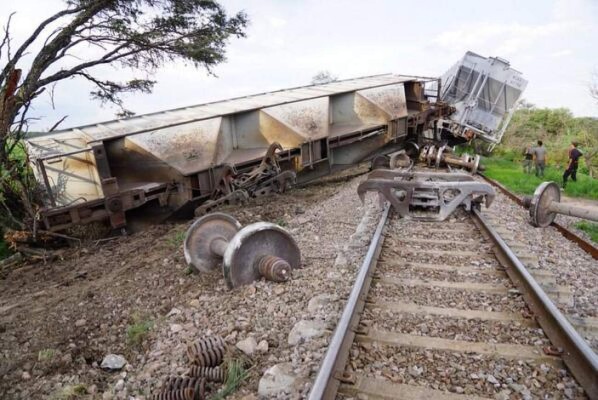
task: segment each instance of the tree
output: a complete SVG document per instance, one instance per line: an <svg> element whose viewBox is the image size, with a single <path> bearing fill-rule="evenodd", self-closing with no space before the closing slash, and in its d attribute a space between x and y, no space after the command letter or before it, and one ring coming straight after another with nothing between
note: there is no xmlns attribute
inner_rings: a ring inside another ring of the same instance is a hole
<svg viewBox="0 0 598 400"><path fill-rule="evenodd" d="M315 85L318 84L324 84L338 81L338 77L334 75L330 72L326 70L318 72L316 75L315 74L312 78L312 79L311 83Z"/></svg>
<svg viewBox="0 0 598 400"><path fill-rule="evenodd" d="M225 60L225 47L230 37L244 37L248 18L243 11L229 17L217 0L65 0L65 7L39 24L18 47L13 46L10 26L13 14L8 18L0 44L0 60L6 61L0 71L0 202L11 221L17 222L15 216L24 210L31 217L36 211L33 189L26 168L27 163L14 156L27 130L28 112L32 103L45 91L53 91L55 85L67 79L78 78L90 82L95 89L91 93L92 97L119 106L125 114L121 94L131 92L150 93L155 82L149 78L161 65L176 60L187 61L212 73L212 68ZM122 81L100 78L97 68L104 65L120 66L138 73L143 73L143 77ZM30 65L25 58L28 53L34 55ZM22 204L22 210L10 209L16 204Z"/></svg>

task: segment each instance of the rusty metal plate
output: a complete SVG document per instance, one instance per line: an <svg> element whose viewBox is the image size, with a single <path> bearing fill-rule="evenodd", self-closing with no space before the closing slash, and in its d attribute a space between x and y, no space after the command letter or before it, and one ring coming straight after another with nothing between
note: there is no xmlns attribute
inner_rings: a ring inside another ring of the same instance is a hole
<svg viewBox="0 0 598 400"><path fill-rule="evenodd" d="M214 118L180 126L153 131L127 137L125 142L131 142L142 148L159 160L164 162L179 171L183 176L206 169L213 165L220 131L221 118Z"/></svg>

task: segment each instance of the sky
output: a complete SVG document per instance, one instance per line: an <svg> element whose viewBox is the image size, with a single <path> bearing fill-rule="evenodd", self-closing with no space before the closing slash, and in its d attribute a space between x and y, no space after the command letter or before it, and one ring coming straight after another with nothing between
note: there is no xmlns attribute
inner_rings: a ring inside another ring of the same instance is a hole
<svg viewBox="0 0 598 400"><path fill-rule="evenodd" d="M567 107L577 116L598 116L598 103L589 96L588 87L593 71L598 72L598 0L507 0L484 2L474 0L428 1L421 8L415 1L369 0L336 1L332 0L220 0L229 13L245 10L250 20L246 38L231 39L227 51L227 61L214 69L215 76L180 62L169 64L151 76L157 83L152 94L129 95L124 98L126 108L139 114L308 84L316 73L325 69L341 79L384 73L430 76L440 76L469 50L485 56L498 56L509 60L512 67L522 72L529 83L523 98L539 107ZM92 86L78 78L59 83L54 91L53 101L47 92L34 103L32 114L40 119L33 123L32 130L46 130L64 116L68 115L61 128L114 119L117 108L102 105L88 96ZM12 23L13 47L25 38L38 22L64 7L61 0L21 0L0 6L0 21L6 21L9 13L15 11ZM131 76L131 72L108 66L97 72L104 76Z"/></svg>

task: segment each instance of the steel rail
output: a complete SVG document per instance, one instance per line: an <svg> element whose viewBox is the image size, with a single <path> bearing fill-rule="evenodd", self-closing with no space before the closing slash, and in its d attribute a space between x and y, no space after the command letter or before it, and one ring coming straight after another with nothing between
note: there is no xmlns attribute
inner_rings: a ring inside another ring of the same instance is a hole
<svg viewBox="0 0 598 400"><path fill-rule="evenodd" d="M365 305L365 299L372 279L371 276L379 257L384 239L382 234L387 221L390 209L390 204L386 202L379 222L373 236L364 260L355 281L345 307L334 332L316 378L309 394L308 400L333 399L336 395L337 389L340 384L339 377L333 374L337 371L342 373L349 354L348 350L352 343L355 335L354 330L359 321L359 316Z"/></svg>
<svg viewBox="0 0 598 400"><path fill-rule="evenodd" d="M535 315L537 321L555 347L561 351L560 355L574 377L583 388L590 399L598 400L598 357L556 306L527 270L518 258L494 229L485 219L478 209L474 209L473 214L480 228L494 242L498 260L504 265L508 276L520 290L529 308Z"/></svg>
<svg viewBox="0 0 598 400"><path fill-rule="evenodd" d="M551 226L555 227L565 238L575 243L583 250L595 259L598 260L598 248L585 239L557 222L552 222ZM520 197L508 190L505 186L481 173L477 173L485 180L500 190L504 194L520 206L524 207L523 201Z"/></svg>
<svg viewBox="0 0 598 400"><path fill-rule="evenodd" d="M480 229L495 245L496 256L504 267L511 281L518 287L530 309L534 314L539 325L544 331L574 377L583 388L590 399L598 400L598 357L556 306L501 237L476 208L472 211L473 220ZM308 400L334 399L343 378L343 371L349 355L349 349L354 339L360 315L365 305L365 299L371 283L371 277L379 256L384 239L382 233L387 220L390 208L386 202L384 210L350 294L349 298L337 325L309 395Z"/></svg>

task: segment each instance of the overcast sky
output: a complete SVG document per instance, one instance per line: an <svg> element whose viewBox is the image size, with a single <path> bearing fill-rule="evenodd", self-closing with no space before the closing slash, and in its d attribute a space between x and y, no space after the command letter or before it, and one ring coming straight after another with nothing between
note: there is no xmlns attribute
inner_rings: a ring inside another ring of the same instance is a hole
<svg viewBox="0 0 598 400"><path fill-rule="evenodd" d="M205 71L181 64L172 64L158 71L154 78L158 82L152 95L139 95L126 97L126 107L137 113L151 112L266 91L307 84L319 70L329 70L341 79L390 72L404 74L435 76L442 74L468 50L487 56L498 56L508 59L513 67L521 71L529 82L524 98L540 107L568 107L578 116L598 116L598 104L587 94L592 72L598 68L598 0L504 0L488 2L459 0L423 2L421 9L415 1L369 0L342 1L318 0L221 0L229 12L245 10L252 20L245 39L232 39L228 48L228 61L215 69L216 77L208 76ZM42 119L33 129L44 131L64 115L69 116L61 128L113 119L116 110L89 99L90 85L74 78L56 87L53 110L49 95L42 95L35 105L34 113ZM18 12L13 19L14 48L42 19L64 6L61 0L22 0L9 2L4 0L0 10L0 17L4 22L11 11ZM121 74L120 70L112 69L102 73Z"/></svg>

